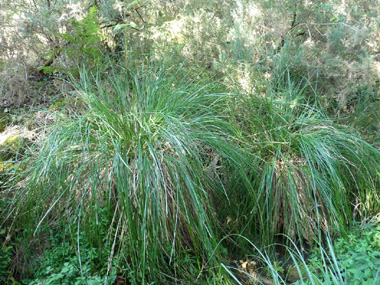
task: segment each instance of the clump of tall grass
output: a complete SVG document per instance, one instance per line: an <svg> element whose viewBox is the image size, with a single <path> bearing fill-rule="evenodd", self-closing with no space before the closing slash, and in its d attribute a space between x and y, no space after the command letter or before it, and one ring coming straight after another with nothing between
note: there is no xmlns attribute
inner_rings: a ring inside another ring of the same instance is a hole
<svg viewBox="0 0 380 285"><path fill-rule="evenodd" d="M294 240L299 239L311 242L322 231L344 232L351 223L354 212L369 214L378 209L379 165L380 153L351 129L337 124L327 117L318 106L318 97L310 99L312 87L292 82L291 78L264 92L231 96L221 93L217 83L205 83L198 77L190 79L180 70L142 65L130 70L119 69L102 75L82 70L80 82L75 85L84 107L75 115L64 119L52 130L30 170L23 174L27 177L14 188L14 221L19 226L39 232L47 225L59 229L66 226L73 245L77 248L79 263L81 267L81 240L84 235L92 248L107 247L109 272L117 259L123 267L123 272L132 282L143 283L160 280L179 282L184 279L200 280L202 272L208 277L223 271L219 265L226 250L218 244L226 233L232 238L223 240L230 254L241 255L248 240L260 241L257 246L272 244L276 239L277 234L282 233ZM230 243L234 236L246 236L233 244L236 253ZM105 223L109 228L108 232L103 231Z"/></svg>
<svg viewBox="0 0 380 285"><path fill-rule="evenodd" d="M61 123L51 132L26 180L18 191L15 204L18 222L24 223L20 217L27 217L33 227L39 227L46 222L63 221L69 228L76 228L72 235L77 238L78 256L80 262L80 237L84 232L93 247L100 248L106 244L111 248L110 262L116 255L126 267L124 272L132 281L145 283L164 279L170 276L172 281L184 278L191 270L197 279L199 272L206 271L212 275L211 267L220 257L219 250L216 246L219 240L212 196L226 195L219 178L206 169L212 167L212 155L233 161L236 154L229 141L229 133L232 128L221 115L225 107L225 95L216 93L217 84L204 84L198 79L192 80L178 76L178 71L172 71L162 67L141 67L136 71L115 72L107 78L82 70L80 83L76 86L86 109L82 113ZM98 231L100 212L104 213L104 209L108 210L109 232L105 235ZM186 262L181 261L189 252L192 257Z"/></svg>
<svg viewBox="0 0 380 285"><path fill-rule="evenodd" d="M240 216L250 217L246 220L245 233L253 227L264 244L271 244L275 239L276 234L283 233L291 238L311 241L316 238L319 230L343 233L353 220L354 211L368 214L375 213L379 205L379 170L380 152L361 138L353 129L335 123L318 108L317 96L313 99L315 103L309 103L310 94L304 97L302 84L292 84L290 78L287 87L275 90L269 88L267 94L248 94L235 103L234 119L242 131L242 139L246 142L247 150L251 155L250 167L247 171L251 176L248 188L245 188L244 203L240 203Z"/></svg>

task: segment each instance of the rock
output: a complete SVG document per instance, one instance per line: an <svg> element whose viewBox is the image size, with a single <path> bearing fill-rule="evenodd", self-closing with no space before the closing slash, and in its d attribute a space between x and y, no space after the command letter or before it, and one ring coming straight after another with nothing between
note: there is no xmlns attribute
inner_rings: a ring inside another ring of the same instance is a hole
<svg viewBox="0 0 380 285"><path fill-rule="evenodd" d="M0 143L0 161L3 161L8 160L15 156L17 155L15 154L22 152L23 149L28 146L29 142L29 140L28 139L23 137L19 134L10 134L1 142Z"/></svg>
<svg viewBox="0 0 380 285"><path fill-rule="evenodd" d="M289 268L287 276L287 280L289 283L293 283L299 280L301 280L306 277L307 277L307 273L303 267L301 265L299 269L300 270L300 274L298 271L297 267L294 265Z"/></svg>
<svg viewBox="0 0 380 285"><path fill-rule="evenodd" d="M6 146L13 150L17 150L21 142L22 138L20 135L11 135L4 141L3 146Z"/></svg>

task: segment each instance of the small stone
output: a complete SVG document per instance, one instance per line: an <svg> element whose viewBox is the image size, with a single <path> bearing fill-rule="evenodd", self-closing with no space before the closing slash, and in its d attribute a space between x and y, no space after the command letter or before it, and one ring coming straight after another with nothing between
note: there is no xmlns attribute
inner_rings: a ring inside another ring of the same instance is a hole
<svg viewBox="0 0 380 285"><path fill-rule="evenodd" d="M8 148L13 151L16 151L21 146L23 138L21 136L17 135L13 135L11 136L10 136L4 141L3 146Z"/></svg>
<svg viewBox="0 0 380 285"><path fill-rule="evenodd" d="M302 279L308 275L302 267L299 269L301 273L301 275L300 275L296 266L294 265L289 268L287 278L288 282L293 283L297 281Z"/></svg>
<svg viewBox="0 0 380 285"><path fill-rule="evenodd" d="M2 141L4 142L0 142L0 161L5 161L10 159L13 157L24 148L28 145L29 141L27 138L25 138L18 134L12 134L14 135L10 135Z"/></svg>

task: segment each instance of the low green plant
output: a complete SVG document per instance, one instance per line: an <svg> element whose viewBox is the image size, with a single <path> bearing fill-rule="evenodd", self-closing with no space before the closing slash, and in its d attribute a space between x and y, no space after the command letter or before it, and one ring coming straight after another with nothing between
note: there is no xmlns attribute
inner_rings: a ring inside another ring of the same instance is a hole
<svg viewBox="0 0 380 285"><path fill-rule="evenodd" d="M64 33L58 34L66 43L63 47L57 47L40 56L43 57L49 57L48 64L46 64L40 68L46 74L53 74L59 71L67 73L67 67L63 68L56 65L52 65L52 63L57 56L61 53L66 53L69 59L79 63L79 67L85 60L88 65L98 66L101 61L102 54L100 50L101 42L101 37L99 21L97 17L98 11L96 7L91 7L88 13L80 21L75 19L71 19L71 26L68 32ZM75 68L69 68L74 75L80 72Z"/></svg>
<svg viewBox="0 0 380 285"><path fill-rule="evenodd" d="M0 260L0 282L3 284L8 284L8 281L10 281L12 276L12 272L9 269L9 268L13 254L12 253L12 245L5 245L5 239L1 238L4 236L6 238L5 234L6 232L4 228L1 228L0 231Z"/></svg>
<svg viewBox="0 0 380 285"><path fill-rule="evenodd" d="M363 226L356 224L351 230L347 237L337 239L332 245L330 242L330 249L326 252L320 248L314 248L308 261L307 265L311 271L316 272L315 277L321 281L321 284L334 284L334 280L340 280L344 282L339 284L377 284L380 279L380 225L371 223ZM310 284L310 280L305 283Z"/></svg>
<svg viewBox="0 0 380 285"><path fill-rule="evenodd" d="M269 248L261 250L251 241L237 234L236 239L240 242L244 238L251 248L245 252L251 252L254 259L260 262L263 266L261 272L258 268L250 274L244 274L245 278L254 282L261 279L260 274L265 274L273 284L341 284L377 284L380 277L379 251L380 241L380 227L378 222L371 222L365 225L355 223L346 237L341 237L334 239L326 233L325 238L321 239L307 252L300 250L295 243L290 241L290 246L275 244L270 246L283 247L290 257L286 262L289 266L287 273L279 264L276 258L271 255ZM222 264L221 266L229 275L231 279L241 284L239 277L242 273L240 269Z"/></svg>
<svg viewBox="0 0 380 285"><path fill-rule="evenodd" d="M23 280L24 283L33 284L61 284L105 284L108 280L108 284L112 284L116 277L116 267L114 267L115 261L111 261L111 271L107 273L108 265L108 255L101 252L110 248L97 248L90 244L83 232L79 234L78 241L78 247L75 246L66 235L65 231L54 234L50 233L51 236L49 241L50 245L49 249L44 251L42 259L38 261L33 279L31 280Z"/></svg>
<svg viewBox="0 0 380 285"><path fill-rule="evenodd" d="M97 15L98 11L96 7L92 7L87 15L80 21L73 19L71 22L74 28L73 33L68 33L62 34L62 37L69 43L68 54L70 58L76 57L79 61L83 57L87 57L94 61L99 61L101 54L99 50L100 38L100 27L98 23Z"/></svg>

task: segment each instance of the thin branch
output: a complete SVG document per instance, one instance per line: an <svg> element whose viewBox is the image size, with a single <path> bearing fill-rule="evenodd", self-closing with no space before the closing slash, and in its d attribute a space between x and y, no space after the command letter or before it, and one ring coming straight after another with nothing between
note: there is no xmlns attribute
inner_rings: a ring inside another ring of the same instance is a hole
<svg viewBox="0 0 380 285"><path fill-rule="evenodd" d="M136 11L138 15L141 19L143 23L146 24L146 23L138 10L139 9L135 9L135 11ZM146 25L144 25L144 26L145 26Z"/></svg>

